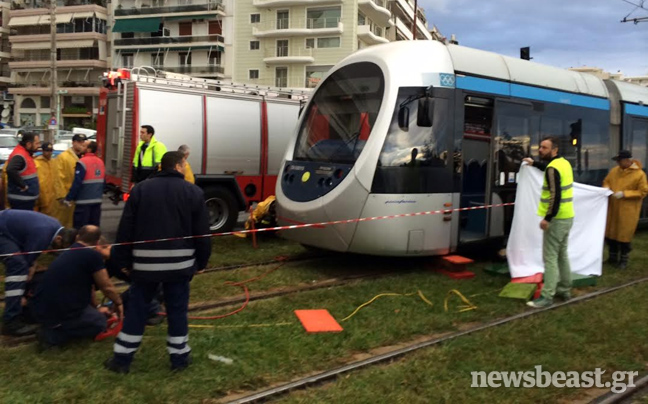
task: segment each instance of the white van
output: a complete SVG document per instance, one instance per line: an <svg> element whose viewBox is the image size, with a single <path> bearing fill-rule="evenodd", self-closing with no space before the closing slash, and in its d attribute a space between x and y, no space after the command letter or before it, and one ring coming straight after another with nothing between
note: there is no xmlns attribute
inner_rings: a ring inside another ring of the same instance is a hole
<svg viewBox="0 0 648 404"><path fill-rule="evenodd" d="M96 140L96 135L97 131L96 130L81 128L73 128L72 131L73 134L85 134L88 140Z"/></svg>

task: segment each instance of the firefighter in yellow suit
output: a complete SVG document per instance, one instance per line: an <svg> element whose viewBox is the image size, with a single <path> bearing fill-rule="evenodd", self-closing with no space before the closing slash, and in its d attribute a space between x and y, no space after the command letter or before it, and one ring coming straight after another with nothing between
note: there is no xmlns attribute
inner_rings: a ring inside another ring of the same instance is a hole
<svg viewBox="0 0 648 404"><path fill-rule="evenodd" d="M52 160L53 148L52 144L48 142L43 142L41 147L42 149L42 155L35 158L35 162L37 169L40 190L39 193L39 197L36 204L37 211L56 218L55 202L54 169L55 160Z"/></svg>
<svg viewBox="0 0 648 404"><path fill-rule="evenodd" d="M72 147L62 153L55 159L54 170L56 174L55 185L55 198L57 202L54 204L56 207L55 217L59 220L62 226L70 228L73 226L73 215L75 208L74 203L69 202L65 203L64 201L71 187L75 177L75 169L80 156L85 152L87 140L86 136L82 134L76 134L73 138Z"/></svg>

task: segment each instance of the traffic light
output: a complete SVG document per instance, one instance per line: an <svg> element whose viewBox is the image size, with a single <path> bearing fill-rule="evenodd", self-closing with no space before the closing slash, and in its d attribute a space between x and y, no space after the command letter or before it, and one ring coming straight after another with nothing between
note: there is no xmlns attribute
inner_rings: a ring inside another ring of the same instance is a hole
<svg viewBox="0 0 648 404"><path fill-rule="evenodd" d="M573 147L579 147L581 146L582 124L582 119L578 119L577 121L571 124L570 125L570 130L571 128L570 135Z"/></svg>
<svg viewBox="0 0 648 404"><path fill-rule="evenodd" d="M524 60L529 60L533 59L530 56L530 47L524 47L520 48L520 58Z"/></svg>

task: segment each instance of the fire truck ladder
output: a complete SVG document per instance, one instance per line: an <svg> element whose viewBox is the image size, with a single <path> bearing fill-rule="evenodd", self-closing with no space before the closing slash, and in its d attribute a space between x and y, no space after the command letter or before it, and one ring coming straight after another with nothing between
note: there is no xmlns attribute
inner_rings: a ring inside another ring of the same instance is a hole
<svg viewBox="0 0 648 404"><path fill-rule="evenodd" d="M305 90L262 86L236 83L213 79L199 78L155 69L149 66L131 68L130 80L136 82L143 83L158 84L214 91L226 92L274 98L282 98L303 101L305 102L311 95L312 91Z"/></svg>

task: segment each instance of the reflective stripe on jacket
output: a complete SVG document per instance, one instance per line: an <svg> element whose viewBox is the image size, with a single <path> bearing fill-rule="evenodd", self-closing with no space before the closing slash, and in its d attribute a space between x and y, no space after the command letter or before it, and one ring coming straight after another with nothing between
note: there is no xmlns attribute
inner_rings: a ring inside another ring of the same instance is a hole
<svg viewBox="0 0 648 404"><path fill-rule="evenodd" d="M573 171L570 163L562 157L556 157L547 166L546 171L552 168L558 171L560 178L560 184L553 184L553 178L547 179L547 175L544 176L543 188L537 214L540 216L545 217L550 209L553 208L552 204L559 203L559 207L554 218L559 219L566 219L574 217L573 192ZM559 191L559 198L554 197Z"/></svg>
<svg viewBox="0 0 648 404"><path fill-rule="evenodd" d="M32 156L22 145L17 145L6 162L10 162L14 157L18 156L24 159L25 163L25 167L19 173L22 179L29 188L22 193L19 186L11 182L8 183L7 192L7 196L9 200L26 201L30 201L38 199L39 193L39 185L36 165Z"/></svg>
<svg viewBox="0 0 648 404"><path fill-rule="evenodd" d="M76 198L76 202L78 205L83 204L100 204L102 200L105 178L105 167L103 161L93 153L86 153L86 155L80 159L79 163L85 170L85 174L78 194Z"/></svg>

